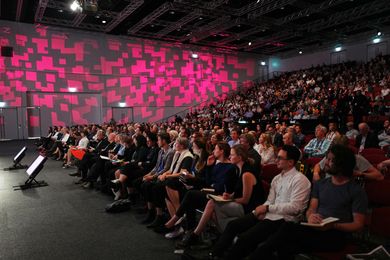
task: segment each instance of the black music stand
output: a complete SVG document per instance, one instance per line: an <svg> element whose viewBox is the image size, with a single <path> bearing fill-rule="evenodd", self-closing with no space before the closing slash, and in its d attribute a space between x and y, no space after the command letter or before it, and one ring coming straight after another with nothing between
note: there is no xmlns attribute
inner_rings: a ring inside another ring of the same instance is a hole
<svg viewBox="0 0 390 260"><path fill-rule="evenodd" d="M13 166L6 168L3 169L6 171L10 170L25 169L29 167L27 165L23 165L20 163L23 158L24 158L27 148L25 145L18 153L14 158L13 161L14 162Z"/></svg>
<svg viewBox="0 0 390 260"><path fill-rule="evenodd" d="M42 169L47 158L41 155L39 155L35 160L28 168L26 171L29 177L28 178L25 182L25 183L21 185L13 186L14 190L23 190L31 188L35 188L39 187L48 186L48 184L44 181L39 181L35 180L35 178L39 173Z"/></svg>

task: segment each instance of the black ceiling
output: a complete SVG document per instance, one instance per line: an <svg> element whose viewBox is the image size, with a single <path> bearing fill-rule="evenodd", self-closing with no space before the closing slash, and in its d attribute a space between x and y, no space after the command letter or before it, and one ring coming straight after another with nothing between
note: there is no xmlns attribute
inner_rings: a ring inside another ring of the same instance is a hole
<svg viewBox="0 0 390 260"><path fill-rule="evenodd" d="M40 23L68 27L117 35L124 35L215 47L257 53L268 55L284 52L318 47L326 43L341 42L361 34L371 35L390 26L390 5L389 0L203 0L97 0L98 4L99 8L97 12L93 13L71 11L70 6L74 0L0 0L0 19L31 23ZM96 0L78 0L87 2Z"/></svg>

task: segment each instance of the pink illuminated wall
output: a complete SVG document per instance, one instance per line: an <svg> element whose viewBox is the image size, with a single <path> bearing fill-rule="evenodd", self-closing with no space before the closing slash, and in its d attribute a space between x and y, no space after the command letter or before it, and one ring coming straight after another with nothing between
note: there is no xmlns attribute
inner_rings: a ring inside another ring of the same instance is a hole
<svg viewBox="0 0 390 260"><path fill-rule="evenodd" d="M205 48L198 48L199 59L191 59L191 47L137 39L127 39L119 37L75 31L66 31L39 25L20 24L2 21L0 25L0 46L14 46L14 54L12 58L0 57L0 100L13 107L40 106L46 110L48 124L68 123L63 121L64 115L72 114L70 123L91 123L91 112L101 109L101 121L108 121L111 116L111 107L117 107L119 102L126 102L127 106L134 107L134 121L156 121L170 115L176 111L172 107L179 111L212 98L236 89L238 84L255 78L256 62L257 57L235 53L221 53ZM67 87L75 87L78 93L83 93L84 97L71 98ZM34 97L27 98L27 92Z"/></svg>

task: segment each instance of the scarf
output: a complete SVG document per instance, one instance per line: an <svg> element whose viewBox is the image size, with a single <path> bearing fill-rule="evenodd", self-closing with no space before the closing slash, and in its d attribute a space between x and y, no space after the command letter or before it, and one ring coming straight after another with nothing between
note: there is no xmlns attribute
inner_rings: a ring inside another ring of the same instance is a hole
<svg viewBox="0 0 390 260"><path fill-rule="evenodd" d="M170 171L172 173L178 173L180 169L181 164L184 159L184 158L189 157L193 158L193 156L191 152L187 149L188 150L184 150L180 153L181 152L176 152L172 161L173 163L171 164ZM175 167L174 169L172 168Z"/></svg>

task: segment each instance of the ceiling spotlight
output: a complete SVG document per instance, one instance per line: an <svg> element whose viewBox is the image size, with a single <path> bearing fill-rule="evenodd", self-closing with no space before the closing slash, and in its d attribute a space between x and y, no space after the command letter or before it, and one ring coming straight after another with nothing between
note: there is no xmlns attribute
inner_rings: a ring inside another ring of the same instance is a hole
<svg viewBox="0 0 390 260"><path fill-rule="evenodd" d="M77 92L77 88L75 87L69 87L68 90L70 92Z"/></svg>
<svg viewBox="0 0 390 260"><path fill-rule="evenodd" d="M194 60L195 59L199 58L199 55L196 53L192 53L191 56Z"/></svg>
<svg viewBox="0 0 390 260"><path fill-rule="evenodd" d="M303 52L302 50L299 50L299 53L300 55L304 53Z"/></svg>
<svg viewBox="0 0 390 260"><path fill-rule="evenodd" d="M250 42L248 42L248 45L251 46L253 44Z"/></svg>
<svg viewBox="0 0 390 260"><path fill-rule="evenodd" d="M373 43L375 44L380 42L381 39L378 37L377 37L373 39Z"/></svg>
<svg viewBox="0 0 390 260"><path fill-rule="evenodd" d="M201 20L204 18L202 17L197 18L200 20Z"/></svg>
<svg viewBox="0 0 390 260"><path fill-rule="evenodd" d="M62 13L64 11L61 9L59 9L58 12Z"/></svg>
<svg viewBox="0 0 390 260"><path fill-rule="evenodd" d="M172 15L176 13L173 11L168 12Z"/></svg>
<svg viewBox="0 0 390 260"><path fill-rule="evenodd" d="M96 15L95 18L99 19L100 17L100 15Z"/></svg>
<svg viewBox="0 0 390 260"><path fill-rule="evenodd" d="M102 23L105 24L106 24L107 21L106 20L102 20Z"/></svg>
<svg viewBox="0 0 390 260"><path fill-rule="evenodd" d="M282 7L279 9L284 10L285 7Z"/></svg>
<svg viewBox="0 0 390 260"><path fill-rule="evenodd" d="M340 52L342 49L342 47L341 46L337 46L335 49L336 52Z"/></svg>
<svg viewBox="0 0 390 260"><path fill-rule="evenodd" d="M187 33L186 35L187 37L191 35L191 33Z"/></svg>
<svg viewBox="0 0 390 260"><path fill-rule="evenodd" d="M77 11L82 10L80 3L76 0L70 5L71 10L73 11Z"/></svg>
<svg viewBox="0 0 390 260"><path fill-rule="evenodd" d="M153 24L150 25L152 28L156 26Z"/></svg>
<svg viewBox="0 0 390 260"><path fill-rule="evenodd" d="M257 0L256 4L258 4L260 1L261 0Z"/></svg>
<svg viewBox="0 0 390 260"><path fill-rule="evenodd" d="M241 27L241 24L238 24L237 27Z"/></svg>
<svg viewBox="0 0 390 260"><path fill-rule="evenodd" d="M0 102L0 107L5 107L6 106L6 102Z"/></svg>
<svg viewBox="0 0 390 260"><path fill-rule="evenodd" d="M379 30L377 33L377 36L381 36L382 34L381 30L380 32Z"/></svg>
<svg viewBox="0 0 390 260"><path fill-rule="evenodd" d="M260 65L261 63L261 66L265 66L266 64L266 62L265 61L261 61Z"/></svg>
<svg viewBox="0 0 390 260"><path fill-rule="evenodd" d="M126 102L120 102L118 103L119 107L126 107Z"/></svg>

